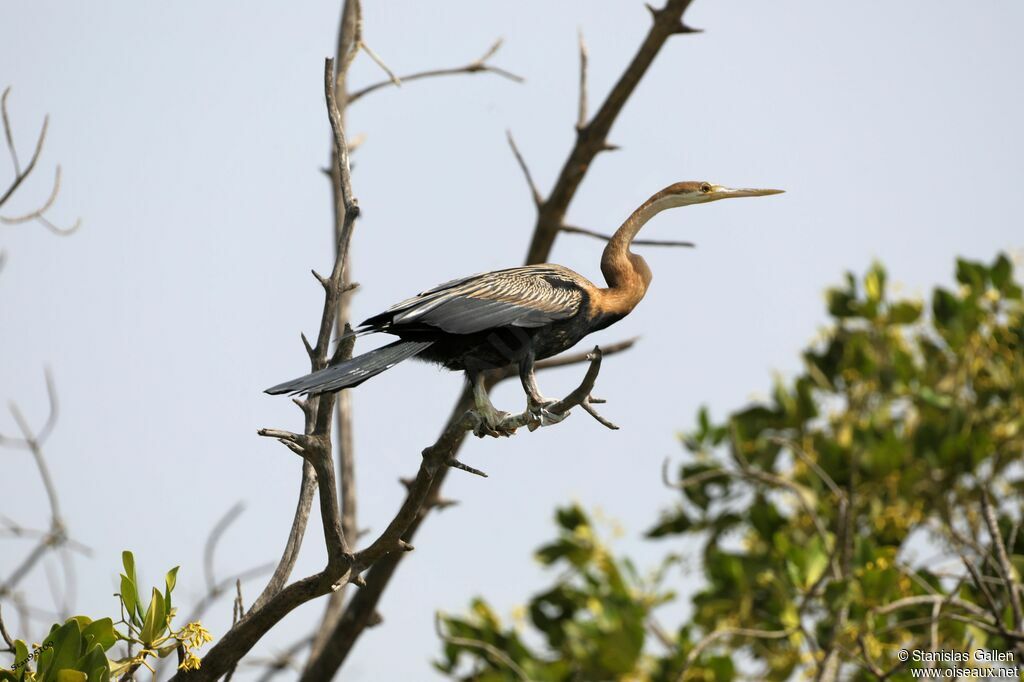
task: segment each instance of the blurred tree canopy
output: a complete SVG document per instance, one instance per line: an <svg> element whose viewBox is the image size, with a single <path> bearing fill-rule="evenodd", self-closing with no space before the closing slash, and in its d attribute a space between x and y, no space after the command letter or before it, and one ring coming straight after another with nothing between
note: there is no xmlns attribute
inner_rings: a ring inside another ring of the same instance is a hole
<svg viewBox="0 0 1024 682"><path fill-rule="evenodd" d="M1021 610L1024 539L1020 530L1024 480L1024 305L1010 259L1001 254L991 265L959 259L954 288L935 288L927 315L922 302L890 294L885 269L876 263L859 282L853 275L826 294L830 323L819 340L803 352L804 372L775 386L771 400L738 410L719 423L702 409L695 428L682 438L686 451L674 477L667 462L663 478L676 500L648 530L646 537L665 544L667 557L653 575L645 577L598 538L589 516L576 506L557 511L558 537L536 553L541 563L560 569L554 585L528 601L528 629L503 625L484 599L475 600L468 615L438 618L444 652L436 667L454 678L469 680L553 680L914 679L915 669L1005 667L1018 674L1024 661L1024 627ZM668 585L681 555L699 564L704 582L687 598L687 621L673 630L658 623L657 607L678 599ZM939 650L975 653L968 662L919 660ZM1001 663L982 660L984 651L1006 652L1012 659Z"/></svg>

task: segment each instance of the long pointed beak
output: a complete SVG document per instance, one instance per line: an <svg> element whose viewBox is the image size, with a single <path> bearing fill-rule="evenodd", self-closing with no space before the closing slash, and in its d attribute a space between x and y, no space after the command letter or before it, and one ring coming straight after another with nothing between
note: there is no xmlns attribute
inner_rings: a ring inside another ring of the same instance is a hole
<svg viewBox="0 0 1024 682"><path fill-rule="evenodd" d="M713 194L720 198L754 197L761 196L765 196L784 193L784 190L776 189L758 189L748 188L738 189L719 186L714 186L713 190Z"/></svg>

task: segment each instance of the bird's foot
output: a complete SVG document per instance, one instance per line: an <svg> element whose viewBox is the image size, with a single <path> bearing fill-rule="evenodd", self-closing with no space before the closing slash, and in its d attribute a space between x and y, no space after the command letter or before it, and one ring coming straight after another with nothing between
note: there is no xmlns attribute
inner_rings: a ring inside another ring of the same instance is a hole
<svg viewBox="0 0 1024 682"><path fill-rule="evenodd" d="M504 425L510 416L509 413L492 408L488 409L475 409L473 411L477 418L477 423L473 430L474 435L480 438L487 436L496 437L509 437L515 433L515 428Z"/></svg>
<svg viewBox="0 0 1024 682"><path fill-rule="evenodd" d="M528 396L527 407L527 412L529 419L527 423L528 428L532 431L541 426L547 426L558 423L562 421L569 416L570 412L558 413L553 412L548 409L551 405L557 404L558 400L541 398L538 401Z"/></svg>

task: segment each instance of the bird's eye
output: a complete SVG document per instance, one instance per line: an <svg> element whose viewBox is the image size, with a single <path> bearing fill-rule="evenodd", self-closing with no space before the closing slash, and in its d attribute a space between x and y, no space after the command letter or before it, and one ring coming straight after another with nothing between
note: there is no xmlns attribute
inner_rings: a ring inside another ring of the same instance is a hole
<svg viewBox="0 0 1024 682"><path fill-rule="evenodd" d="M709 183L702 183L700 186L700 191L703 193L710 193L711 191L711 187Z"/></svg>

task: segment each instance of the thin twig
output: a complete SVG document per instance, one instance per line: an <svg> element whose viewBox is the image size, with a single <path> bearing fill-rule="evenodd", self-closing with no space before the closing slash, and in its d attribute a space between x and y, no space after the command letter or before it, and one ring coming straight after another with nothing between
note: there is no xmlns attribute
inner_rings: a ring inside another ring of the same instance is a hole
<svg viewBox="0 0 1024 682"><path fill-rule="evenodd" d="M2 122L7 145L13 164L16 176L21 174L20 164L16 149L13 140L13 130L10 121L7 106L7 99L12 88L9 85L4 91L0 97L0 115L2 115Z"/></svg>
<svg viewBox="0 0 1024 682"><path fill-rule="evenodd" d="M1024 621L1024 615L1019 594L1013 578L1014 572L999 528L997 519L987 491L982 488L981 493L981 500L984 519L986 523L997 561L996 566L1008 594L1014 615L1014 628L1020 630Z"/></svg>
<svg viewBox="0 0 1024 682"><path fill-rule="evenodd" d="M390 82L397 87L401 86L401 81L386 64L369 46L365 41L360 41L359 45L362 50L385 72L388 77Z"/></svg>
<svg viewBox="0 0 1024 682"><path fill-rule="evenodd" d="M45 139L48 127L48 116L45 116L43 124L40 133L38 137L35 149L28 165L21 172L17 172L12 183L4 193L0 197L0 206L2 206L14 193L22 183L33 171L41 153ZM4 93L9 92L9 87ZM10 129L7 127L8 135Z"/></svg>
<svg viewBox="0 0 1024 682"><path fill-rule="evenodd" d="M689 653L677 679L682 682L687 671L705 649L720 639L734 637L742 637L760 639L779 639L787 637L797 632L799 628L792 628L784 630L768 630L728 627L711 632L696 644Z"/></svg>
<svg viewBox="0 0 1024 682"><path fill-rule="evenodd" d="M244 582L256 577L269 573L275 566L275 562L268 562L227 576L208 588L206 593L193 608L186 622L192 622L200 620L208 609L222 596L228 593L231 588L239 582Z"/></svg>
<svg viewBox="0 0 1024 682"><path fill-rule="evenodd" d="M581 130L586 127L588 105L587 82L588 56L588 52L581 27L578 32L578 41L580 62L579 77L579 88L578 113L576 126L577 130Z"/></svg>
<svg viewBox="0 0 1024 682"><path fill-rule="evenodd" d="M238 501L215 523L208 536L204 546L204 575L208 591L213 589L216 584L214 561L215 550L227 528L241 515L245 507L244 502Z"/></svg>
<svg viewBox="0 0 1024 682"><path fill-rule="evenodd" d="M518 148L510 130L506 131L507 140L517 162L524 176L530 191L532 199L536 207L540 207L543 203L543 198L532 177L530 170Z"/></svg>
<svg viewBox="0 0 1024 682"><path fill-rule="evenodd" d="M1010 639L1011 635L1002 620L1002 616L994 598L985 583L980 578L980 573L971 561L962 552L960 556L963 563L982 595L988 607L996 627L1001 635L1005 638Z"/></svg>
<svg viewBox="0 0 1024 682"><path fill-rule="evenodd" d="M283 651L279 655L264 661L246 659L243 663L247 662L251 664L266 667L264 674L259 678L258 682L268 682L285 669L293 665L295 656L305 648L311 645L313 641L313 636L309 635L295 642Z"/></svg>
<svg viewBox="0 0 1024 682"><path fill-rule="evenodd" d="M48 116L44 117L44 121L32 156L27 166L22 170L13 137L13 131L6 102L12 88L7 87L0 98L0 117L3 125L5 139L15 172L15 177L7 189L0 196L0 208L11 198L21 185L33 173L43 148L48 128ZM55 181L49 197L41 207L26 214L15 217L0 217L0 224L18 224L35 220L52 232L60 236L66 236L77 230L81 223L80 218L70 228L61 228L45 217L44 213L52 207L60 190L61 170L59 164L56 168Z"/></svg>
<svg viewBox="0 0 1024 682"><path fill-rule="evenodd" d="M668 474L670 458L663 460L662 479L665 486L683 491L692 486L721 477L733 477L749 481L754 481L788 490L793 494L802 510L811 520L819 537L825 547L833 546L832 552L835 553L835 542L830 539L826 526L820 516L806 497L809 493L797 483L781 476L757 469L748 465L735 470L724 467L703 471L672 482Z"/></svg>
<svg viewBox="0 0 1024 682"><path fill-rule="evenodd" d="M529 678L519 665L514 662L507 654L497 647L487 642L462 637L458 637L446 634L442 626L440 613L435 613L435 631L438 637L446 643L480 650L494 662L507 668L522 682L529 682Z"/></svg>
<svg viewBox="0 0 1024 682"><path fill-rule="evenodd" d="M2 604L0 604L0 636L5 644L5 652L14 653L15 651L14 641L8 632L2 616Z"/></svg>
<svg viewBox="0 0 1024 682"><path fill-rule="evenodd" d="M668 240L640 239L635 239L631 244L635 246L679 247L688 248L695 248L696 244L690 241ZM560 227L560 231L568 233L585 235L608 242L612 236L600 232L575 226L564 225Z"/></svg>
<svg viewBox="0 0 1024 682"><path fill-rule="evenodd" d="M770 437L769 440L783 446L788 448L810 468L827 486L837 499L846 499L846 493L839 487L831 476L825 471L821 467L814 458L810 457L803 449L792 440L780 437Z"/></svg>
<svg viewBox="0 0 1024 682"><path fill-rule="evenodd" d="M870 612L877 615L886 615L902 609L925 605L948 605L960 608L977 617L984 618L988 616L988 612L973 603L955 597L955 592L948 595L917 595L900 599L883 605L871 608Z"/></svg>
<svg viewBox="0 0 1024 682"><path fill-rule="evenodd" d="M486 63L499 50L503 41L499 38L481 57L468 64L459 67L435 69L412 73L394 78L401 83L435 77L481 73L492 73L518 83L524 82L523 78L499 67ZM347 98L350 104L379 89L392 85L398 85L391 78L375 83L350 93Z"/></svg>
<svg viewBox="0 0 1024 682"><path fill-rule="evenodd" d="M21 433L21 438L0 435L0 444L28 449L31 453L45 490L50 510L50 530L40 538L36 545L23 560L0 585L0 596L10 594L13 589L33 568L48 550L61 548L67 538L66 526L60 511L59 501L56 488L42 449L44 443L52 432L59 414L59 405L51 375L47 369L45 376L48 400L48 415L44 424L38 431L34 432L16 404L10 403L9 408L13 418ZM62 566L68 571L69 564L65 561ZM65 575L67 580L71 580L70 575Z"/></svg>
<svg viewBox="0 0 1024 682"><path fill-rule="evenodd" d="M81 225L81 218L77 219L69 228L62 228L54 224L44 215L55 203L60 191L62 173L61 166L57 164L54 182L49 196L41 207L24 215L13 217L0 216L0 223L11 225L24 223L34 220L40 223L50 231L59 236L66 236L76 231Z"/></svg>

